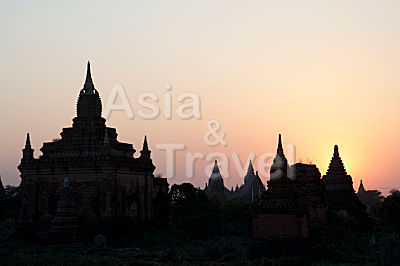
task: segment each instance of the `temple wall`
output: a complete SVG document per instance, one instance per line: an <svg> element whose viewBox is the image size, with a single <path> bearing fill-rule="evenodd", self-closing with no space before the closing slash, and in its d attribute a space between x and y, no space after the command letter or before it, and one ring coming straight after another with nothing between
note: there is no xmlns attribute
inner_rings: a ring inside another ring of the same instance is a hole
<svg viewBox="0 0 400 266"><path fill-rule="evenodd" d="M128 171L116 171L111 169L97 170L81 168L69 168L68 171L57 169L53 169L53 171L39 170L24 172L21 176L23 183L25 194L25 198L24 203L27 214L32 222L49 223L55 213L58 200L62 189L64 185L64 180L67 176L69 181L69 186L74 193L74 199L78 212L79 217L84 220L94 220L112 216L137 218L141 221L152 220L152 203L153 193L152 188L153 174L148 174Z"/></svg>
<svg viewBox="0 0 400 266"><path fill-rule="evenodd" d="M258 239L280 237L300 238L304 238L308 237L308 225L306 216L298 217L294 214L257 214L253 219L253 237Z"/></svg>

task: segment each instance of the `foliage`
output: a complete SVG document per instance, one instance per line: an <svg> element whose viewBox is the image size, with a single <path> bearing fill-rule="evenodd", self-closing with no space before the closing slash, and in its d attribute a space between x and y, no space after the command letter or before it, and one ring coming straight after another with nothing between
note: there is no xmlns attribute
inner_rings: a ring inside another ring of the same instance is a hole
<svg viewBox="0 0 400 266"><path fill-rule="evenodd" d="M18 186L13 186L7 185L4 189L4 195L1 197L0 202L0 220L3 219L12 219L16 220L17 219L20 208L21 198L21 188Z"/></svg>
<svg viewBox="0 0 400 266"><path fill-rule="evenodd" d="M171 226L179 230L181 234L189 238L206 238L212 236L234 235L241 234L248 234L251 232L252 214L252 204L238 201L221 201L217 199L208 199L201 190L194 188L192 184L185 183L181 185L174 185L171 189Z"/></svg>
<svg viewBox="0 0 400 266"><path fill-rule="evenodd" d="M173 185L170 192L171 204L171 223L169 228L158 228L151 224L120 218L89 224L81 230L86 239L81 247L52 247L23 242L10 241L10 237L15 231L15 221L7 220L0 225L0 264L9 265L110 265L133 264L162 265L214 265L218 264L235 265L329 265L338 264L371 265L394 265L400 261L400 237L390 226L380 226L366 232L355 220L340 213L330 212L328 223L310 226L310 238L305 240L281 239L256 240L251 238L253 204L236 201L223 201L207 198L202 191L189 184ZM391 196L391 208L386 208L386 212L398 211L397 205L400 194L394 191ZM102 233L107 239L107 247L94 246L94 237ZM397 213L389 213L395 222Z"/></svg>
<svg viewBox="0 0 400 266"><path fill-rule="evenodd" d="M400 232L400 191L398 190L392 190L390 195L389 196L385 198L380 214L381 218L383 222L392 227L399 232Z"/></svg>

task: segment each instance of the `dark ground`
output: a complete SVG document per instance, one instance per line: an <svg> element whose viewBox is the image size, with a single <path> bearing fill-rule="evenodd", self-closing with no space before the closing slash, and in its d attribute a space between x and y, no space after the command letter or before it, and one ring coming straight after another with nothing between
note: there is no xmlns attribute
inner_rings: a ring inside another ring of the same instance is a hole
<svg viewBox="0 0 400 266"><path fill-rule="evenodd" d="M117 220L107 221L103 224L86 228L87 239L82 239L82 244L68 247L53 246L19 240L15 235L15 219L3 220L0 226L0 265L178 265L339 265L400 265L400 240L398 227L377 222L375 226L364 228L353 219L330 212L328 223L310 227L310 237L306 240L290 240L286 239L256 240L252 239L252 212L253 204L233 201L222 202L215 200L207 200L201 194L195 193L189 187L188 190L171 190L170 226L162 228L150 225L146 226L137 224L133 221ZM100 233L106 236L107 244L105 248L96 247L93 238ZM397 222L400 204L397 199L392 211Z"/></svg>

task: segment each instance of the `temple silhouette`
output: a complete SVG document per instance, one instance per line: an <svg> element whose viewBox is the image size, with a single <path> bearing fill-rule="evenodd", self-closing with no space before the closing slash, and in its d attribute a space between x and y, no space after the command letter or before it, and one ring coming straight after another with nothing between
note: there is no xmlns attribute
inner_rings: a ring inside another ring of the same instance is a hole
<svg viewBox="0 0 400 266"><path fill-rule="evenodd" d="M28 132L19 169L21 173L21 186L23 190L23 201L18 223L19 229L24 232L31 233L38 237L56 242L75 241L79 231L87 223L113 217L123 217L135 219L141 222L148 221L156 223L161 223L167 221L166 203L164 199L168 191L168 184L165 178L157 178L153 175L155 168L153 164L146 136L139 157L133 157L136 151L131 144L118 141L116 129L106 126L106 120L101 117L102 107L100 96L93 83L91 75L90 63L88 61L86 79L84 85L79 94L77 105L77 114L73 121L72 127L63 128L60 139L44 143L41 149L42 155L35 159Z"/></svg>
<svg viewBox="0 0 400 266"><path fill-rule="evenodd" d="M341 158L339 154L339 148L335 144L333 156L329 165L326 175L323 176L322 180L327 191L327 198L328 208L332 210L341 211L345 211L349 214L359 219L366 218L366 207L358 198L353 187L353 183L352 179L350 175L348 175Z"/></svg>
<svg viewBox="0 0 400 266"><path fill-rule="evenodd" d="M144 136L143 146L138 157L133 157L136 151L131 144L118 141L116 129L106 126L106 120L101 117L102 107L100 96L93 83L89 61L85 81L77 102L77 114L73 121L72 127L63 128L60 139L44 143L41 149L42 155L35 159L28 132L19 167L21 174L22 202L18 222L18 230L24 234L55 243L73 243L78 241L86 226L106 219L125 218L161 225L168 225L169 217L168 209L169 191L167 179L154 177L155 166L152 161L147 136ZM326 174L321 179L321 174L316 165L299 163L289 166L283 148L281 135L279 134L276 155L271 166L267 190L250 160L242 185L230 190L226 188L216 160L214 166L203 193L208 197L224 201L231 200L254 202L253 231L253 238L287 237L306 238L309 234L309 225L327 222L328 211L333 211L347 215L361 221L367 217L365 204L371 201L371 194L375 200L381 199L376 191L365 191L361 182L358 194L354 192L352 178L347 173L339 154L339 148L335 144L333 156ZM0 188L0 197L5 193Z"/></svg>
<svg viewBox="0 0 400 266"><path fill-rule="evenodd" d="M299 163L289 166L283 150L281 135L279 133L277 152L270 169L270 179L267 183L267 190L264 186L256 171L255 175L251 160L242 186L230 191L224 186L223 178L220 173L217 161L215 161L213 171L205 188L205 192L208 197L223 200L239 200L256 202L253 220L253 238L283 237L300 238L306 238L309 234L309 225L326 223L329 211L337 212L355 219L362 223L367 221L368 217L365 206L359 199L367 198L367 194L376 196L377 191L364 192L361 183L358 197L354 190L351 176L347 174L339 154L338 146L334 145L334 153L327 172L321 179L321 174L316 165Z"/></svg>

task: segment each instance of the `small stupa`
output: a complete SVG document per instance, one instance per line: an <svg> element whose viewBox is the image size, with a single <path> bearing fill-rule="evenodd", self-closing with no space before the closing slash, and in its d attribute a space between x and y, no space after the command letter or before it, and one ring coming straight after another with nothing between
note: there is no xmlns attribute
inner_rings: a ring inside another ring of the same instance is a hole
<svg viewBox="0 0 400 266"><path fill-rule="evenodd" d="M57 204L57 208L55 216L52 222L51 227L49 233L49 239L52 243L65 245L66 244L72 244L76 242L78 235L79 223L76 206L75 206L73 193L69 187L69 181L66 177L64 181L64 186L61 195L60 199Z"/></svg>

